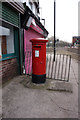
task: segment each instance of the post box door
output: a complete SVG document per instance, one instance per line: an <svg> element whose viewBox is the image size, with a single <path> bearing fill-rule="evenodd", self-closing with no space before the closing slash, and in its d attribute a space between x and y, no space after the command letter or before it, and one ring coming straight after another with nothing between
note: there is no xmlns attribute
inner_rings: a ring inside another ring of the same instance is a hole
<svg viewBox="0 0 80 120"><path fill-rule="evenodd" d="M43 55L42 46L41 45L35 46L37 45L33 45L33 66L32 67L34 71L34 74L38 73L37 74L39 75L43 73L43 65L44 67L43 59Z"/></svg>

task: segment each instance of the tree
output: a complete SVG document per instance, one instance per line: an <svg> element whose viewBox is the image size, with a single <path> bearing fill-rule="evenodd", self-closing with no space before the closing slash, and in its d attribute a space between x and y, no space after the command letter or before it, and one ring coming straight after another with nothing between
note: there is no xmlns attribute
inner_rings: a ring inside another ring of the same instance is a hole
<svg viewBox="0 0 80 120"><path fill-rule="evenodd" d="M56 44L56 47L62 47L67 46L71 46L71 43L61 40L58 39L60 38L56 38L56 42L55 40ZM52 36L48 38L48 46L50 47L54 47L54 36Z"/></svg>

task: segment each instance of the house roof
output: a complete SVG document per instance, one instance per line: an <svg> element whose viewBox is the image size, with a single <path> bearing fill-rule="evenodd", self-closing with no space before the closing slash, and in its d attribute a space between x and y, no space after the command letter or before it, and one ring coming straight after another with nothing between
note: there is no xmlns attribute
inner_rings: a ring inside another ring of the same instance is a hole
<svg viewBox="0 0 80 120"><path fill-rule="evenodd" d="M39 0L31 0L35 3L37 10L38 14L39 12Z"/></svg>
<svg viewBox="0 0 80 120"><path fill-rule="evenodd" d="M24 29L26 26L26 24L29 18L32 17L35 21L38 26L43 30L45 38L46 36L47 38L48 32L45 28L40 21L34 14L27 5L25 8L25 12L24 15L21 16L22 26Z"/></svg>

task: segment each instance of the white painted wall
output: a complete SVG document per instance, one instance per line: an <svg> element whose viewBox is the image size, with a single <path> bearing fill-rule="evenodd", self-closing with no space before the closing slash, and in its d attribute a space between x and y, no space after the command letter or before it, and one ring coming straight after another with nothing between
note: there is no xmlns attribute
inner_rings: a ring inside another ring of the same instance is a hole
<svg viewBox="0 0 80 120"><path fill-rule="evenodd" d="M37 10L35 4L33 2L33 12L36 16L37 14Z"/></svg>
<svg viewBox="0 0 80 120"><path fill-rule="evenodd" d="M22 0L23 3L26 2L26 5L30 8L35 15L37 15L38 14L36 9L35 2L34 4L35 0ZM31 9L31 5L29 4L31 1L32 5L32 9Z"/></svg>

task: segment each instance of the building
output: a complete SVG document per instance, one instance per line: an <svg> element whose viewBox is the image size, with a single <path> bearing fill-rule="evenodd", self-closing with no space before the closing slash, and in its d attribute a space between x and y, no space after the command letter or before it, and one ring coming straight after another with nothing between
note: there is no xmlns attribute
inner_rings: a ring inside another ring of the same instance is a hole
<svg viewBox="0 0 80 120"><path fill-rule="evenodd" d="M28 2L24 3L25 9L25 13L26 14L22 15L23 20L22 18L22 26L24 29L24 54L25 58L24 59L26 74L30 74L32 65L32 46L30 40L33 38L46 38L48 34L48 32L44 27L40 21L39 14L39 0L37 3L36 0L35 1L35 2L27 0L27 1Z"/></svg>
<svg viewBox="0 0 80 120"><path fill-rule="evenodd" d="M2 76L2 81L3 83L12 78L18 74L22 73L21 72L21 60L22 62L21 55L21 42L23 39L22 40L21 30L21 26L20 28L21 23L20 18L21 14L24 14L24 7L22 3L10 2L11 1L7 2L0 2L0 70L2 69L2 75L0 71L0 76L1 78Z"/></svg>
<svg viewBox="0 0 80 120"><path fill-rule="evenodd" d="M40 21L39 12L39 1L37 1L35 0L34 2L30 0L30 1L27 0L27 2L23 4L24 3L18 2L9 2L14 0L7 0L7 2L0 2L0 79L2 76L2 83L7 82L5 81L9 80L15 76L23 73L23 66L25 65L26 74L27 74L31 72L32 60L32 49L30 41L30 39L35 38L46 38L48 34L48 32L44 27Z"/></svg>

